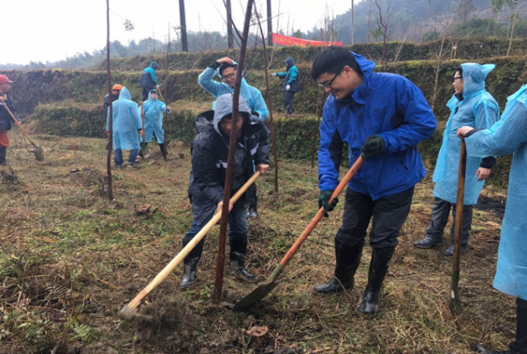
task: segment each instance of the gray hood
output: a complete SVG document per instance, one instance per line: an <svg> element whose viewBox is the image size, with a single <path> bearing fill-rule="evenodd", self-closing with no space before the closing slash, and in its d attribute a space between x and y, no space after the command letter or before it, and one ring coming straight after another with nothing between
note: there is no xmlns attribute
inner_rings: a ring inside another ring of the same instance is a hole
<svg viewBox="0 0 527 354"><path fill-rule="evenodd" d="M220 121L225 117L232 114L233 108L233 95L229 93L219 96L216 102L215 110L213 120L213 124L214 128L220 135L222 134L220 130L219 125ZM239 99L239 113L247 117L247 118L251 116L251 112L244 98L240 94Z"/></svg>

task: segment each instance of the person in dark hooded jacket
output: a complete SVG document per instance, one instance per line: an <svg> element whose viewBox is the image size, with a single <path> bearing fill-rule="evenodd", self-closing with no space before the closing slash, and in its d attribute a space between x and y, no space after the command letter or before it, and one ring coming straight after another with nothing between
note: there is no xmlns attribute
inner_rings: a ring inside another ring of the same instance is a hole
<svg viewBox="0 0 527 354"><path fill-rule="evenodd" d="M374 72L375 63L342 47L332 46L320 53L313 63L311 75L330 95L325 103L320 130L320 146L318 154L320 195L317 203L327 211L333 210L338 200L328 201L339 182L339 171L344 143L349 146L349 159L350 167L362 155L366 160L347 186L342 224L335 237L336 265L334 275L328 282L315 288L318 293L331 293L353 288L355 273L359 266L368 227L371 220L370 242L372 253L368 281L359 310L364 314L372 315L376 313L380 298L380 291L397 244L399 232L409 213L415 185L427 175L416 145L432 135L437 125L436 119L422 92L410 81L399 75Z"/></svg>
<svg viewBox="0 0 527 354"><path fill-rule="evenodd" d="M19 119L10 94L12 81L10 81L6 75L0 75L0 166L7 164L6 160L7 148L10 142L9 140L8 131L11 130L12 124L16 124L21 125L20 119ZM9 109L15 117L19 123L14 123L11 116L8 111L5 107Z"/></svg>
<svg viewBox="0 0 527 354"><path fill-rule="evenodd" d="M159 85L156 76L156 71L159 67L156 61L152 61L150 65L144 69L140 81L140 85L143 89L142 94L142 101L146 101L148 98L149 92L154 89L159 89Z"/></svg>
<svg viewBox="0 0 527 354"><path fill-rule="evenodd" d="M283 80L281 90L283 91L284 105L287 112L287 117L290 117L294 111L293 106L294 97L295 93L299 91L299 72L295 65L294 58L289 57L285 60L286 66L286 71L281 73L275 73L271 75L276 76Z"/></svg>
<svg viewBox="0 0 527 354"><path fill-rule="evenodd" d="M115 84L112 88L112 93L111 102L117 101L119 99L120 91L121 91L123 86L118 84ZM106 119L108 115L108 111L110 104L110 95L106 94L103 100L103 109L104 119Z"/></svg>
<svg viewBox="0 0 527 354"><path fill-rule="evenodd" d="M188 193L192 205L193 221L190 229L183 239L183 248L194 237L213 216L216 210L221 210L223 202L223 189L225 182L228 156L229 152L229 138L232 125L232 95L228 93L218 97L214 111L208 111L201 114L196 118L196 123L199 133L191 144L192 168ZM245 100L240 95L238 129L238 138L234 162L233 182L231 191L233 195L253 175L253 162L259 172L263 174L269 169L269 132L257 116L253 116ZM255 281L256 277L248 272L245 267L245 257L247 246L247 210L245 206L246 193L233 205L229 215L229 237L231 266L236 275L248 281ZM196 276L197 268L203 249L204 239L184 258L184 275L180 285L182 289L187 289L193 286Z"/></svg>

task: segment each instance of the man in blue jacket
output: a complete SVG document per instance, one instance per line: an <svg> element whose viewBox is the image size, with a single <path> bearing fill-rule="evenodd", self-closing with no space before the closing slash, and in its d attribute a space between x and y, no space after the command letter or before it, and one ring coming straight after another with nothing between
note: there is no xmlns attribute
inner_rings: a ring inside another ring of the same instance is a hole
<svg viewBox="0 0 527 354"><path fill-rule="evenodd" d="M273 73L272 76L277 76L281 79L283 79L282 86L281 90L283 91L284 106L287 112L286 115L289 119L294 111L293 106L294 97L295 93L299 91L299 72L292 57L288 57L285 61L286 65L286 71L281 73Z"/></svg>
<svg viewBox="0 0 527 354"><path fill-rule="evenodd" d="M159 67L156 61L152 61L150 65L144 69L141 78L140 82L140 86L143 88L142 93L142 102L148 99L149 92L154 89L159 89L159 85L156 76L156 71Z"/></svg>
<svg viewBox="0 0 527 354"><path fill-rule="evenodd" d="M233 94L236 77L237 63L228 57L224 57L215 61L199 75L198 81L199 85L216 98L227 93ZM260 91L247 83L244 76L241 81L240 93L251 111L256 116L263 122L269 115L268 109ZM256 184L252 184L247 193L248 196L247 200L249 211L247 215L250 218L258 218L257 207L258 201ZM221 79L221 83L212 79L217 75ZM213 110L216 106L216 100L213 104Z"/></svg>
<svg viewBox="0 0 527 354"><path fill-rule="evenodd" d="M487 64L465 63L460 66L454 75L453 81L454 95L446 105L451 109L451 113L446 125L443 141L436 164L433 179L435 183L433 205L430 225L427 229L425 238L414 243L416 247L426 249L442 244L444 229L449 217L451 208L454 220L451 230L452 245L446 250L445 255L451 257L454 253L455 218L460 149L461 141L456 136L456 129L464 125L480 129L490 128L499 118L499 107L492 95L485 90L485 77L495 68L495 64ZM472 207L476 204L485 180L490 174L496 160L493 156L489 156L482 159L477 157L468 157L466 163L466 172L462 230L461 252L463 253L467 250L472 219Z"/></svg>
<svg viewBox="0 0 527 354"><path fill-rule="evenodd" d="M436 120L420 89L402 76L386 73L373 73L375 63L341 47L334 46L328 48L318 55L313 64L311 72L312 77L331 94L325 103L320 130L319 167L319 205L330 211L336 206L336 200L329 204L330 196L338 184L343 144L349 145L349 164L353 164L362 154L366 161L349 184L346 192L342 224L335 237L336 266L334 275L328 283L316 287L315 291L322 293L331 293L353 288L355 273L359 265L369 222L373 218L370 236L370 244L373 248L367 285L359 311L371 315L375 314L380 298L380 291L398 240L399 231L409 213L415 184L422 180L426 173L416 146L420 142L432 135L436 127Z"/></svg>

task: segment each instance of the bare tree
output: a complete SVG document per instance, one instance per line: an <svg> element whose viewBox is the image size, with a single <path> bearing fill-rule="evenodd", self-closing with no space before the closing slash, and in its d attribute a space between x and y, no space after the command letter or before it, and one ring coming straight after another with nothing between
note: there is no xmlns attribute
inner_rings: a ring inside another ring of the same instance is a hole
<svg viewBox="0 0 527 354"><path fill-rule="evenodd" d="M353 45L354 43L354 0L351 0L351 12L350 10L351 16L350 34L350 44Z"/></svg>
<svg viewBox="0 0 527 354"><path fill-rule="evenodd" d="M272 13L271 0L267 0L267 14L268 40L268 45L271 46L273 45L272 36L273 31L272 30Z"/></svg>
<svg viewBox="0 0 527 354"><path fill-rule="evenodd" d="M188 46L187 31L186 22L185 7L184 0L179 0L180 16L180 25L181 37L182 51L184 52L188 52Z"/></svg>
<svg viewBox="0 0 527 354"><path fill-rule="evenodd" d="M388 32L390 28L390 24L391 18L393 14L393 9L394 5L391 1L387 3L385 12L383 9L381 4L381 0L373 0L375 5L377 9L377 23L378 27L375 31L378 35L382 35L383 39L383 44L382 57L381 61L384 68L388 60L387 55L387 43L389 35Z"/></svg>
<svg viewBox="0 0 527 354"><path fill-rule="evenodd" d="M227 19L226 24L227 22L227 30L228 44L228 48L232 49L234 40L233 42L234 35L233 37L232 17L232 13L231 0L226 0Z"/></svg>
<svg viewBox="0 0 527 354"><path fill-rule="evenodd" d="M506 3L513 12L509 20L509 26L510 30L508 30L509 43L506 55L509 57L512 46L512 42L514 37L514 33L517 22L519 15L518 11L520 0L492 0L491 5L495 13L500 12Z"/></svg>
<svg viewBox="0 0 527 354"><path fill-rule="evenodd" d="M109 15L110 11L109 0L106 0L107 10L107 85L109 102L110 104L108 108L109 110L109 125L107 160L108 195L109 201L113 200L112 178L111 169L111 158L113 146L113 112L112 93L111 80L110 57L110 17Z"/></svg>

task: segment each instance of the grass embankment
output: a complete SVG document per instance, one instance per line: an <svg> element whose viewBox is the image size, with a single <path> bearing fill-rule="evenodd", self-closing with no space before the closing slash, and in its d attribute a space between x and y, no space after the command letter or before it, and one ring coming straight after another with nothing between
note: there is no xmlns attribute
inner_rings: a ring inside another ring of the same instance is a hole
<svg viewBox="0 0 527 354"><path fill-rule="evenodd" d="M115 201L109 202L101 193L105 172L105 141L101 139L42 137L36 139L45 146L46 160L39 164L24 148L21 136L15 133L12 137L14 148L8 151L13 170L3 167L0 179L0 312L0 353L7 353L203 353L469 353L469 342L483 342L497 348L503 348L514 333L514 300L492 290L491 286L496 260L499 232L503 193L493 189L484 190L484 209L475 209L470 251L462 259L461 296L465 313L454 319L448 310L451 264L442 254L448 243L438 249L426 251L413 248L412 243L424 235L432 203L432 187L429 178L417 186L411 213L402 230L400 242L384 287L380 312L373 320L359 316L355 310L365 287L371 248L366 247L353 291L338 295L320 296L313 294L312 288L331 277L334 265L333 237L339 225L342 201L329 219L324 219L281 275L279 286L259 305L247 313L233 313L227 303L234 303L254 289L255 285L237 282L229 271L225 278L225 304L214 304L211 300L217 241L217 227L209 235L198 273L199 278L195 290L180 292L178 286L182 271L181 266L148 296L148 304L140 307L156 314L154 324L129 324L118 320L117 312L163 268L180 249L180 241L192 220L187 191L190 163L188 147L173 143L170 148L170 160L165 164L152 144L153 157L140 168L114 171L113 178ZM258 181L261 219L250 222L248 267L263 279L267 277L316 211L317 174L307 163L288 160L280 163L280 194L274 194L272 172ZM244 333L253 325L269 326L268 334L258 339ZM135 207L148 202L157 212L147 216L136 216Z"/></svg>

